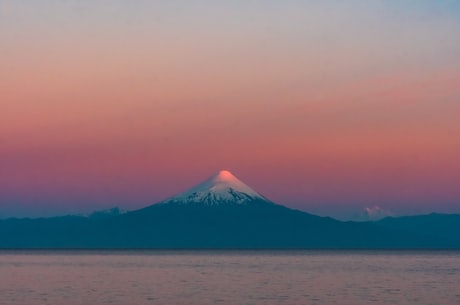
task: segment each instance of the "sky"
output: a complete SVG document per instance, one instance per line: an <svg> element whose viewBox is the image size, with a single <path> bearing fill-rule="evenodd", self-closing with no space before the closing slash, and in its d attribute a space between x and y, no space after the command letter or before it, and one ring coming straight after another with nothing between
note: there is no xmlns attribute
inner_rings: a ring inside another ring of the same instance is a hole
<svg viewBox="0 0 460 305"><path fill-rule="evenodd" d="M8 0L0 0L0 217L36 217L88 212L117 206L123 209L132 210L155 203L186 190L222 169L229 170L246 183L275 202L316 214L344 218L366 209L396 215L436 212L460 214L460 1L371 1L256 1L234 1Z"/></svg>

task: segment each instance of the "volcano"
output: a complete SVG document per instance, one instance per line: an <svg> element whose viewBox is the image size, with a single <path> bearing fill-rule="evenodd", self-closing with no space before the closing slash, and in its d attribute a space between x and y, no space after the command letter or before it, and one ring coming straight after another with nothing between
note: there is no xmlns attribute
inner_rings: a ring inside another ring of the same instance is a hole
<svg viewBox="0 0 460 305"><path fill-rule="evenodd" d="M409 239L412 246L416 247L418 242L416 238L409 238L403 233L395 234L370 223L343 222L327 217L322 217L294 209L275 203L250 187L227 170L221 170L204 181L177 195L142 209L121 215L117 221L118 228L129 228L138 232L130 237L128 246L139 247L181 248L271 248L343 248L406 247ZM126 235L124 231L119 235Z"/></svg>
<svg viewBox="0 0 460 305"><path fill-rule="evenodd" d="M67 216L37 219L14 219L0 220L0 248L22 248L143 249L322 249L417 248L460 248L460 238L445 238L447 232L458 227L458 220L440 221L448 218L441 215L436 222L443 228L445 223L452 224L437 234L426 232L419 233L412 224L412 218L400 222L390 221L374 223L368 222L343 222L327 217L321 217L287 207L273 202L250 187L226 170L222 170L204 181L184 192L165 200L135 211L123 213L107 213L102 217Z"/></svg>

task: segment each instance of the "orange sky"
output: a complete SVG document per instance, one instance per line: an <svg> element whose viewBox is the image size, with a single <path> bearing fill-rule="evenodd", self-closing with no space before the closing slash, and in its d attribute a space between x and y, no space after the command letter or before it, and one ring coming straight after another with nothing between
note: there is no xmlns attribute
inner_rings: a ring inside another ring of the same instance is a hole
<svg viewBox="0 0 460 305"><path fill-rule="evenodd" d="M460 212L460 160L460 20L457 6L448 1L368 4L346 5L340 2L306 3L299 1L220 4L204 1L192 5L184 1L127 4L120 1L46 1L40 3L0 1L0 215L48 215L60 213L88 211L118 205L129 210L152 203L181 191L223 168L229 169L254 188L276 201L304 210L341 217L365 207L378 205L397 214L437 211Z"/></svg>

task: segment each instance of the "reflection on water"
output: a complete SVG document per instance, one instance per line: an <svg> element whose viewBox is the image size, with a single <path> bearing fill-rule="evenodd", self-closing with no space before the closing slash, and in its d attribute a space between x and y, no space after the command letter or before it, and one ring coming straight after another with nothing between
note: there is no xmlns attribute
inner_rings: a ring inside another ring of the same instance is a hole
<svg viewBox="0 0 460 305"><path fill-rule="evenodd" d="M153 251L101 252L18 252L2 251L0 255L0 304L29 305L51 304L55 305L92 304L172 304L176 305L187 304L257 304L339 304L344 305L371 304L460 304L460 252L414 252L310 251L258 252L223 251L191 252L182 251L172 252Z"/></svg>

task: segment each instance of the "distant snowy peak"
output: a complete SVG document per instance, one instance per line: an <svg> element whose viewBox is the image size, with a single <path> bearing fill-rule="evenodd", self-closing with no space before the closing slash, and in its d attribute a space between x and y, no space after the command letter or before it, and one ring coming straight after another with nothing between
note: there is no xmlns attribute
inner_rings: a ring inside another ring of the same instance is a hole
<svg viewBox="0 0 460 305"><path fill-rule="evenodd" d="M163 202L165 204L200 204L208 206L221 205L223 204L228 205L233 204L246 205L256 201L260 202L261 201L270 202L270 201L237 178L230 172L226 170L221 170L216 174L198 185L185 192L171 198Z"/></svg>

